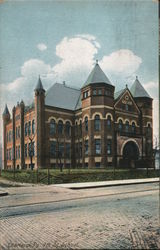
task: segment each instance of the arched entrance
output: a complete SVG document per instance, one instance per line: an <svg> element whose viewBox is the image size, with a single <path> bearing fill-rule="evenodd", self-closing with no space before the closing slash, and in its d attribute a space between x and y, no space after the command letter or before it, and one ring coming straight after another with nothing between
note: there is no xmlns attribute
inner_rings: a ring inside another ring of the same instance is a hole
<svg viewBox="0 0 160 250"><path fill-rule="evenodd" d="M128 141L124 146L123 151L123 161L126 167L128 167L126 166L134 168L135 166L135 161L139 159L139 149L136 143L132 141Z"/></svg>

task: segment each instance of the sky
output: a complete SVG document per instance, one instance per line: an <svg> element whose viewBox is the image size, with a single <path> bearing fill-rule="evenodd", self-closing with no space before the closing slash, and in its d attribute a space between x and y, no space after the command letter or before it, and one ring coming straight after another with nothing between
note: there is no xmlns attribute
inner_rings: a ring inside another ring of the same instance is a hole
<svg viewBox="0 0 160 250"><path fill-rule="evenodd" d="M124 87L127 83L129 88L133 83L137 74L139 80L153 99L154 131L154 136L158 136L158 45L158 5L156 1L152 0L95 0L75 1L63 0L55 1L29 0L21 0L17 1L12 0L8 1L1 1L0 8L0 114L1 118L5 103L7 103L10 111L15 104L19 101L24 100L25 104L29 104L33 100L34 94L34 90L40 74L43 85L46 90L54 83L65 81L67 85L79 88L84 84L97 59L101 68L115 87L117 91ZM0 124L2 132L2 118Z"/></svg>

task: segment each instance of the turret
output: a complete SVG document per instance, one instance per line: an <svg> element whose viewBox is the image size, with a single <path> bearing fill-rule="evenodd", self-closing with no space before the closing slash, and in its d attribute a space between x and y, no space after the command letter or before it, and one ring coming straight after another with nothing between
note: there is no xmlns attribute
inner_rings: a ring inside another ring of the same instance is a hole
<svg viewBox="0 0 160 250"><path fill-rule="evenodd" d="M4 111L2 117L3 115L3 167L5 170L7 166L6 157L6 153L7 149L6 146L7 142L6 137L6 126L7 124L10 120L10 114L6 103Z"/></svg>
<svg viewBox="0 0 160 250"><path fill-rule="evenodd" d="M42 84L40 77L40 75L38 81L38 82L34 91L35 91L35 125L36 131L35 146L36 151L35 154L35 163L36 167L38 167L42 168L44 165L44 148L43 141L44 143L45 125L45 91Z"/></svg>

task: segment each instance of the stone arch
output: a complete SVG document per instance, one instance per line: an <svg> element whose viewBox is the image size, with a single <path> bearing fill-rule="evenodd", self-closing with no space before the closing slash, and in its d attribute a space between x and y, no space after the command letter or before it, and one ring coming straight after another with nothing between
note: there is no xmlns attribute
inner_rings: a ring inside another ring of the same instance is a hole
<svg viewBox="0 0 160 250"><path fill-rule="evenodd" d="M100 116L100 119L103 119L103 117L101 113L99 112L95 112L94 114L93 112L92 119L92 120L95 119L95 116L98 115Z"/></svg>
<svg viewBox="0 0 160 250"><path fill-rule="evenodd" d="M65 119L65 125L67 121L68 122L71 124L69 125L72 125L72 121L68 119Z"/></svg>
<svg viewBox="0 0 160 250"><path fill-rule="evenodd" d="M121 119L123 124L124 122L125 124L125 120L121 117L118 117L117 120L117 122L118 124Z"/></svg>
<svg viewBox="0 0 160 250"><path fill-rule="evenodd" d="M61 118L58 118L57 121L57 123L60 121L64 122L62 123L65 124L65 119Z"/></svg>
<svg viewBox="0 0 160 250"><path fill-rule="evenodd" d="M113 121L113 115L110 113L106 113L105 119L106 118L107 120L108 116L111 116L111 120Z"/></svg>
<svg viewBox="0 0 160 250"><path fill-rule="evenodd" d="M52 116L48 118L48 122L50 123L52 119L55 120L56 124L57 122L57 118L56 118Z"/></svg>
<svg viewBox="0 0 160 250"><path fill-rule="evenodd" d="M88 120L90 120L89 114L85 114L83 118L82 117L82 122L84 122L86 117L88 117Z"/></svg>
<svg viewBox="0 0 160 250"><path fill-rule="evenodd" d="M124 142L122 145L121 150L121 154L123 157L123 150L125 146L128 142L134 142L138 148L139 152L139 155L141 155L141 153L142 153L140 148L136 140L131 138L125 141Z"/></svg>
<svg viewBox="0 0 160 250"><path fill-rule="evenodd" d="M147 127L148 127L149 124L152 129L152 123L151 122L147 122L146 128Z"/></svg>
<svg viewBox="0 0 160 250"><path fill-rule="evenodd" d="M134 121L136 127L137 126L138 126L136 121L135 120L131 120L131 126Z"/></svg>
<svg viewBox="0 0 160 250"><path fill-rule="evenodd" d="M129 125L131 125L131 123L129 119L126 119L125 118L124 123L129 122Z"/></svg>

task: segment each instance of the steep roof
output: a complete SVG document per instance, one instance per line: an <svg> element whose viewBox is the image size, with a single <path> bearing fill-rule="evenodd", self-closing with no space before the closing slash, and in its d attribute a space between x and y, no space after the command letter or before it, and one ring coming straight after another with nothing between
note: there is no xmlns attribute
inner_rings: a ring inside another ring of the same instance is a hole
<svg viewBox="0 0 160 250"><path fill-rule="evenodd" d="M35 89L36 90L44 90L40 77L40 75Z"/></svg>
<svg viewBox="0 0 160 250"><path fill-rule="evenodd" d="M98 61L96 61L96 63L93 69L89 75L83 87L84 87L90 84L99 83L106 83L112 85L111 83L105 74L100 67L98 63Z"/></svg>
<svg viewBox="0 0 160 250"><path fill-rule="evenodd" d="M114 99L116 99L127 89L122 89L114 93Z"/></svg>
<svg viewBox="0 0 160 250"><path fill-rule="evenodd" d="M7 104L6 103L5 108L3 114L4 115L10 114L9 113L9 112Z"/></svg>
<svg viewBox="0 0 160 250"><path fill-rule="evenodd" d="M71 87L69 87L63 84L57 83L54 84L54 85L47 90L45 100L45 105L52 106L60 108L62 108L70 110L75 110L81 107L80 98L81 93L80 89L76 89Z"/></svg>
<svg viewBox="0 0 160 250"><path fill-rule="evenodd" d="M130 92L132 93L133 97L146 97L151 98L147 92L139 81L137 76L136 75L136 79L132 86L131 85Z"/></svg>

